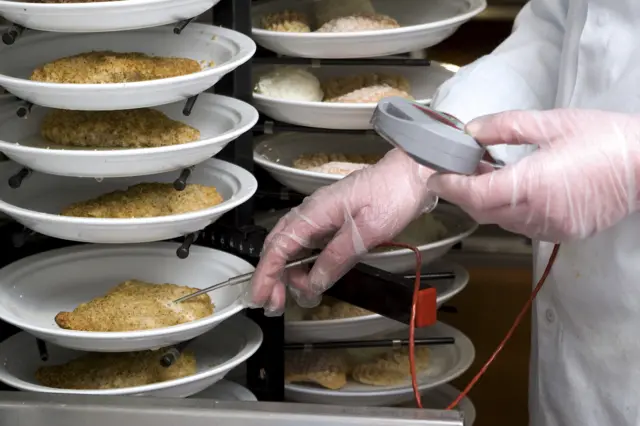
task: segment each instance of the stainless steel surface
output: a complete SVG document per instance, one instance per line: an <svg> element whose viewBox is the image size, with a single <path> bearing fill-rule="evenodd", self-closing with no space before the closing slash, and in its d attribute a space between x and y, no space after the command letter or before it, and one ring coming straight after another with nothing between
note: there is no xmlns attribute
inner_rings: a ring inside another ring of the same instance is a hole
<svg viewBox="0 0 640 426"><path fill-rule="evenodd" d="M200 426L392 426L463 426L462 415L456 411L388 408L327 406L290 403L236 402L216 402L211 400L147 398L139 397L94 397L11 392L0 392L0 426L173 426L177 425Z"/></svg>
<svg viewBox="0 0 640 426"><path fill-rule="evenodd" d="M253 272L234 277L226 281L218 283L208 287L174 300L173 303L179 303L223 287L241 284L250 281L253 275ZM314 255L299 260L290 262L284 266L287 269L311 263L315 261L320 255Z"/></svg>

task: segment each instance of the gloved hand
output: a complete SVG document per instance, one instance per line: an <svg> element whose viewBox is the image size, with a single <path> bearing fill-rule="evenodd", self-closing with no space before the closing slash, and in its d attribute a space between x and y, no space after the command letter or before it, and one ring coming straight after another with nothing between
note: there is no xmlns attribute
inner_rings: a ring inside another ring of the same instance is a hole
<svg viewBox="0 0 640 426"><path fill-rule="evenodd" d="M533 154L516 163L499 170L485 171L475 176L438 174L431 177L427 186L442 198L460 206L481 224L496 224L507 230L539 240L553 242L584 238L610 227L637 210L640 179L640 116L589 110L566 110L534 111L514 111L482 117L469 123L465 130L482 144L533 144L539 147Z"/></svg>
<svg viewBox="0 0 640 426"><path fill-rule="evenodd" d="M261 259L253 277L250 298L252 307L264 307L266 315L283 314L286 294L285 282L301 307L314 307L320 302L320 295L340 278L370 249L396 236L415 218L424 211L434 207L438 200L428 192L427 183L432 171L419 165L402 152L393 149L377 164L353 173L334 184L320 189L282 218L267 237ZM283 270L286 263L301 257L310 249L323 247L328 239L330 240L308 274L306 269Z"/></svg>

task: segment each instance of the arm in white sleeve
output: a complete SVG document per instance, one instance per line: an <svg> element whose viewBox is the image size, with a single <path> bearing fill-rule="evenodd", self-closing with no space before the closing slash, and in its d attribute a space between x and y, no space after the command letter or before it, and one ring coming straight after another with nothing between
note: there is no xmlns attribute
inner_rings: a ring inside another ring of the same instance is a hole
<svg viewBox="0 0 640 426"><path fill-rule="evenodd" d="M432 103L432 108L451 114L465 123L479 116L517 109L549 109L554 107L558 85L561 55L568 5L568 0L530 0L516 18L513 33L492 53L459 70L457 74L439 88ZM514 162L531 152L535 148L530 146L502 146L489 147L492 156L507 163Z"/></svg>

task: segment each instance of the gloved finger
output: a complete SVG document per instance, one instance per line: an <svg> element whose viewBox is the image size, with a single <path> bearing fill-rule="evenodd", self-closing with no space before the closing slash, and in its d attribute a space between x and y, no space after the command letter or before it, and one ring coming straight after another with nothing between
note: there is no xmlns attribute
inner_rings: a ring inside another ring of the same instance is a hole
<svg viewBox="0 0 640 426"><path fill-rule="evenodd" d="M308 287L308 280L309 266L300 266L302 267L290 269L286 271L286 282L289 292L299 306L306 308L312 308L318 306L321 301L321 295L314 291Z"/></svg>
<svg viewBox="0 0 640 426"><path fill-rule="evenodd" d="M282 282L278 282L274 287L270 295L268 302L264 306L264 312L265 316L271 317L283 315L285 310L286 294L286 288Z"/></svg>
<svg viewBox="0 0 640 426"><path fill-rule="evenodd" d="M298 244L288 238L278 234L263 250L260 262L258 264L251 280L250 297L250 304L255 307L264 306L270 299L271 295L275 288L281 281L284 268L290 256L294 256L297 250L303 250Z"/></svg>
<svg viewBox="0 0 640 426"><path fill-rule="evenodd" d="M266 244L252 280L252 304L259 305L266 301L275 285L278 281L287 262L296 258L304 250L312 246L313 240L322 238L338 229L343 224L343 216L338 219L337 214L343 215L344 207L342 205L341 197L333 196L330 189L324 187L302 205L293 209L279 221L266 240ZM318 202L312 201L319 198Z"/></svg>
<svg viewBox="0 0 640 426"><path fill-rule="evenodd" d="M467 210L479 211L484 210L490 210L505 206L516 205L526 200L526 191L521 190L518 186L520 180L519 163L502 169L475 176L468 176L453 174L435 174L428 180L428 188L442 198Z"/></svg>
<svg viewBox="0 0 640 426"><path fill-rule="evenodd" d="M338 231L333 239L329 242L316 261L308 276L308 288L319 294L324 292L329 288L356 264L361 256L367 253L368 250L375 242L363 239L362 233L358 229L357 219L348 217L345 221L345 225Z"/></svg>
<svg viewBox="0 0 640 426"><path fill-rule="evenodd" d="M509 111L480 117L467 124L464 130L481 143L485 145L518 144L530 144L542 146L547 146L559 137L566 137L566 130L557 124L561 121L561 116L569 113L564 110L554 110L552 111Z"/></svg>

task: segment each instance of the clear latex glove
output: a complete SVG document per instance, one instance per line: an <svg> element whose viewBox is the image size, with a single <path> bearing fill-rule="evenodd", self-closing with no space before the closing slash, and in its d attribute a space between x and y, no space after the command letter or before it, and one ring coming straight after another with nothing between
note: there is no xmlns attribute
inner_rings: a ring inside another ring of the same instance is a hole
<svg viewBox="0 0 640 426"><path fill-rule="evenodd" d="M285 302L286 284L298 303L304 307L312 307L318 304L322 293L340 278L370 249L396 236L415 218L424 211L435 206L437 198L431 195L427 188L427 182L433 171L419 165L400 151L392 150L377 164L351 174L332 185L320 189L282 218L266 239L261 259L253 277L250 297L253 307L264 307L266 315L277 315L283 313ZM300 258L313 248L318 248L325 247L309 273L306 269L288 269L283 273L283 268L287 262Z"/></svg>
<svg viewBox="0 0 640 426"><path fill-rule="evenodd" d="M583 238L610 227L637 210L638 192L637 186L640 178L640 116L589 110L566 109L546 111L515 111L481 117L466 125L466 131L482 144L537 144L539 149L529 156L500 170L481 170L479 175L467 176L440 174L432 176L428 187L444 199L460 206L481 224L496 224L507 230L539 240L554 242Z"/></svg>

